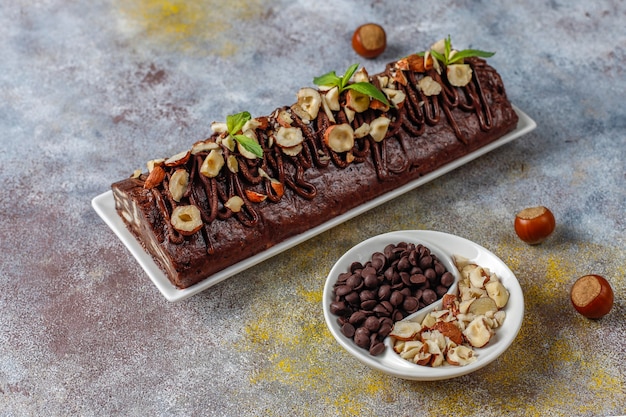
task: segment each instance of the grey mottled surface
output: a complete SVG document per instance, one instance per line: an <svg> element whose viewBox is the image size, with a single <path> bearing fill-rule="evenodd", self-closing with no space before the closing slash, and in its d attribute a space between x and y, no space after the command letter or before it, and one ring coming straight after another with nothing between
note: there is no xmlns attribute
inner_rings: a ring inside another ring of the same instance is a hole
<svg viewBox="0 0 626 417"><path fill-rule="evenodd" d="M503 1L384 2L380 1L265 1L97 0L88 2L15 0L0 7L0 182L2 186L0 239L0 416L45 415L216 415L613 415L626 413L625 315L626 107L626 4L622 1L532 1L514 5ZM279 105L293 103L296 89L311 84L311 77L361 61L371 73L381 71L386 62L425 48L450 33L456 46L497 51L490 62L501 72L511 100L538 122L538 128L532 133L395 200L346 223L182 303L167 304L131 256L90 207L91 199L153 157L171 154L208 135L210 122L242 110L263 116ZM321 291L327 271L345 250L374 234L409 228L434 229L466 237L493 251L514 270L526 295L526 318L519 336L504 356L475 374L449 381L422 384L395 379L366 368L344 352L326 329L321 310ZM578 275L600 273L612 282L617 301L611 314L600 321L588 321L575 313L569 303L569 288ZM559 226L551 240L535 248L525 245L514 236L512 222L516 211L540 203L553 209ZM390 43L384 55L372 62L358 58L349 47L352 30L368 20L384 25Z"/></svg>

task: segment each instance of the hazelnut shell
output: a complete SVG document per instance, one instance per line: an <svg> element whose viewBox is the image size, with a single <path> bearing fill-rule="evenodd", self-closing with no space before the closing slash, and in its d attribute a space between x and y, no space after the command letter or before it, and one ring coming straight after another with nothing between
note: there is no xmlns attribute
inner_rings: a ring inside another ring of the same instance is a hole
<svg viewBox="0 0 626 417"><path fill-rule="evenodd" d="M556 225L555 217L549 209L543 206L538 206L524 209L517 214L514 223L515 232L521 240L529 244L534 245L541 243L546 239L554 232Z"/></svg>
<svg viewBox="0 0 626 417"><path fill-rule="evenodd" d="M580 277L573 285L570 294L570 298L575 309L584 316L591 319L598 319L609 313L613 305L614 295L612 288L606 279L599 275L591 274Z"/></svg>
<svg viewBox="0 0 626 417"><path fill-rule="evenodd" d="M384 52L386 45L386 34L384 30L380 25L372 23L368 23L358 27L355 31L352 38L352 48L361 56L370 59L375 58Z"/></svg>

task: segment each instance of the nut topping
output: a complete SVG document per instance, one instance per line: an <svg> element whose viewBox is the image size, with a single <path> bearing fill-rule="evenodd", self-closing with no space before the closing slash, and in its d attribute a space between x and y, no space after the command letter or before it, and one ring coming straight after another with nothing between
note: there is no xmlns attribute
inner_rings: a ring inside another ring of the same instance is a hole
<svg viewBox="0 0 626 417"><path fill-rule="evenodd" d="M171 225L181 234L187 236L194 234L201 228L203 224L200 211L195 205L181 205L183 206L178 206L173 210L170 221Z"/></svg>
<svg viewBox="0 0 626 417"><path fill-rule="evenodd" d="M359 92L355 90L348 90L346 97L346 106L358 113L362 113L368 109L370 105L370 97L367 95Z"/></svg>
<svg viewBox="0 0 626 417"><path fill-rule="evenodd" d="M254 203L259 203L264 201L267 199L267 195L257 192L253 190L245 190L245 193L248 200Z"/></svg>
<svg viewBox="0 0 626 417"><path fill-rule="evenodd" d="M329 148L338 153L349 151L354 147L354 133L352 127L348 124L331 125L324 133L324 140Z"/></svg>
<svg viewBox="0 0 626 417"><path fill-rule="evenodd" d="M431 55L426 55L422 56L415 54L413 54L399 60L396 64L396 68L403 70L408 70L422 73L429 69L433 67L433 61Z"/></svg>
<svg viewBox="0 0 626 417"><path fill-rule="evenodd" d="M147 163L148 172L152 172L153 169L158 166L162 166L164 163L165 159L161 158L159 158L157 159L149 160Z"/></svg>
<svg viewBox="0 0 626 417"><path fill-rule="evenodd" d="M191 153L190 151L184 151L177 154L176 154L169 158L164 161L165 166L172 167L178 166L184 164L189 160Z"/></svg>
<svg viewBox="0 0 626 417"><path fill-rule="evenodd" d="M218 175L225 163L224 157L223 157L221 149L215 149L210 151L200 168L200 173L210 178L216 177Z"/></svg>
<svg viewBox="0 0 626 417"><path fill-rule="evenodd" d="M308 88L302 88L298 91L297 96L297 106L305 112L304 119L308 120L312 120L316 118L318 114L321 104L321 97L318 91L312 88L306 87ZM304 115L299 114L301 118Z"/></svg>
<svg viewBox="0 0 626 417"><path fill-rule="evenodd" d="M404 101L406 97L406 95L403 91L395 89L389 88L383 88L382 90L385 94L389 100L394 106L399 107Z"/></svg>
<svg viewBox="0 0 626 417"><path fill-rule="evenodd" d="M189 173L185 169L179 168L171 175L169 183L169 190L172 197L176 202L180 202L187 189L188 184L189 180Z"/></svg>
<svg viewBox="0 0 626 417"><path fill-rule="evenodd" d="M239 164L237 158L233 155L229 155L227 159L226 160L226 165L230 172L234 173L236 174L239 170Z"/></svg>
<svg viewBox="0 0 626 417"><path fill-rule="evenodd" d="M284 184L275 179L270 179L270 185L273 190L276 194L277 197L280 198L284 195Z"/></svg>
<svg viewBox="0 0 626 417"><path fill-rule="evenodd" d="M446 71L448 79L451 85L458 87L464 87L471 81L472 77L472 71L471 67L467 64L452 64L447 66Z"/></svg>
<svg viewBox="0 0 626 417"><path fill-rule="evenodd" d="M289 113L288 111L281 109L277 111L276 117L275 117L278 124L283 127L291 127L291 123L293 123L293 119Z"/></svg>
<svg viewBox="0 0 626 417"><path fill-rule="evenodd" d="M370 133L371 129L371 126L367 123L365 122L355 130L354 131L354 138L362 138L366 136Z"/></svg>
<svg viewBox="0 0 626 417"><path fill-rule="evenodd" d="M289 156L296 156L302 152L303 146L302 144L297 144L297 145L289 147L281 147L282 152L286 155Z"/></svg>
<svg viewBox="0 0 626 417"><path fill-rule="evenodd" d="M162 183L162 182L165 177L165 173L164 169L160 166L155 166L149 174L144 184L144 189L150 189L155 187Z"/></svg>
<svg viewBox="0 0 626 417"><path fill-rule="evenodd" d="M303 133L301 129L296 127L283 127L281 126L274 136L277 145L283 148L290 148L299 145L303 142Z"/></svg>
<svg viewBox="0 0 626 417"><path fill-rule="evenodd" d="M211 128L214 133L218 133L219 134L224 133L228 133L228 130L227 123L223 122L214 122L212 123L211 124Z"/></svg>
<svg viewBox="0 0 626 417"><path fill-rule="evenodd" d="M371 128L369 133L372 138L377 142L381 142L384 138L387 133L391 120L384 116L380 116L372 121L370 125Z"/></svg>
<svg viewBox="0 0 626 417"><path fill-rule="evenodd" d="M206 140L204 141L199 141L193 144L191 149L191 153L192 155L196 155L198 153L206 151L210 151L214 149L218 149L221 147L215 142L210 140Z"/></svg>
<svg viewBox="0 0 626 417"><path fill-rule="evenodd" d="M360 69L355 72L353 76L352 81L356 83L361 82L369 82L369 76L365 68L361 67Z"/></svg>
<svg viewBox="0 0 626 417"><path fill-rule="evenodd" d="M246 122L243 126L241 130L246 134L245 132L248 131L254 131L262 126L263 122L257 118L252 118Z"/></svg>
<svg viewBox="0 0 626 417"><path fill-rule="evenodd" d="M322 95L322 107L324 111L324 112L328 118L330 123L336 123L336 119L335 118L332 110L328 102L328 99L326 95ZM338 103L337 101L337 105L339 105Z"/></svg>
<svg viewBox="0 0 626 417"><path fill-rule="evenodd" d="M341 110L340 109L339 96L339 90L337 86L335 86L329 90L325 93L324 97L328 106L330 110L337 111Z"/></svg>
<svg viewBox="0 0 626 417"><path fill-rule="evenodd" d="M343 109L349 123L352 123L354 119L356 112L352 109L346 106L345 105Z"/></svg>
<svg viewBox="0 0 626 417"><path fill-rule="evenodd" d="M236 213L239 212L244 204L244 202L242 198L238 196L232 196L224 203L224 207L225 207Z"/></svg>
<svg viewBox="0 0 626 417"><path fill-rule="evenodd" d="M418 86L423 93L427 96L439 95L442 90L442 86L431 77L430 76L426 76L418 81Z"/></svg>

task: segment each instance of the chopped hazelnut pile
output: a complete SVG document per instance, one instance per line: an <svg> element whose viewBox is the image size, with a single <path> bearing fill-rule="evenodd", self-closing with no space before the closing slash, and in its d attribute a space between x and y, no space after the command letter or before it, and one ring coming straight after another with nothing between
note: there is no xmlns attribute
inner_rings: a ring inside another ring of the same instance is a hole
<svg viewBox="0 0 626 417"><path fill-rule="evenodd" d="M461 275L458 286L459 294L446 294L442 301L442 309L433 311L426 315L421 322L407 320L395 323L391 335L394 351L404 359L420 365L436 367L446 364L457 366L468 365L476 360L475 348L480 348L487 345L499 327L504 323L506 315L504 310L509 298L509 293L495 273L491 273L488 269L472 263L466 258L455 256L455 263Z"/></svg>

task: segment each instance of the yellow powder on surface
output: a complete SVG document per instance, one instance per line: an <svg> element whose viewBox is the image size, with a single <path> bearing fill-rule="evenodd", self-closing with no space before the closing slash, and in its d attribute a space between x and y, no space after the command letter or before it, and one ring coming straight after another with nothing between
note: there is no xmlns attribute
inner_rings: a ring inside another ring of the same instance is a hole
<svg viewBox="0 0 626 417"><path fill-rule="evenodd" d="M132 26L145 33L148 37L173 46L181 46L185 49L196 48L205 50L223 56L230 56L236 53L238 46L234 39L242 40L237 37L237 23L252 19L258 18L262 15L264 8L261 0L232 0L228 1L210 0L131 0L127 1L119 1L119 7L122 13L127 19L126 24Z"/></svg>

